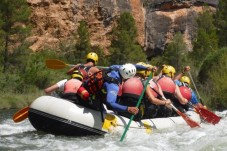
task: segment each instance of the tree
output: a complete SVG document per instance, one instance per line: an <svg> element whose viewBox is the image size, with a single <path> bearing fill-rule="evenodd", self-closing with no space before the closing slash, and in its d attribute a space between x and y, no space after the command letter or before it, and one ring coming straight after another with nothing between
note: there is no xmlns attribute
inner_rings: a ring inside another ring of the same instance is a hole
<svg viewBox="0 0 227 151"><path fill-rule="evenodd" d="M218 47L218 38L216 33L216 29L214 25L214 20L213 15L210 10L206 7L204 12L199 15L197 19L198 28L197 35L196 39L193 42L194 47L192 52L190 55L190 56L193 60L196 66L199 67L204 59L206 58L209 53L213 53Z"/></svg>
<svg viewBox="0 0 227 151"><path fill-rule="evenodd" d="M137 28L136 28L134 19L130 13L129 12L125 12L121 14L119 19L117 21L117 25L113 30L113 36L112 43L110 49L111 54L110 59L110 63L113 64L123 64L127 62L136 63L134 62L144 61L146 58L146 56L139 44L138 44L136 40L137 34Z"/></svg>
<svg viewBox="0 0 227 151"><path fill-rule="evenodd" d="M227 88L227 72L225 72L227 68L227 61L226 63L227 55L227 48L225 47L221 49L212 54L209 54L207 58L204 61L199 72L199 80L203 85L202 89L206 95L209 95L210 99L210 101L208 101L210 107L211 106L217 109L226 109L227 107L227 98L226 94Z"/></svg>
<svg viewBox="0 0 227 151"><path fill-rule="evenodd" d="M7 0L1 0L0 11L0 39L1 39L0 43L2 44L1 51L1 56L2 56L1 60L0 60L3 65L3 70L2 68L3 73L5 73L9 66L16 65L15 63L19 64L17 63L19 62L15 61L16 57L11 54L16 54L15 50L12 49L14 48L22 45L26 37L28 36L30 29L28 25L29 21L30 10L26 1L27 0L19 0L15 1Z"/></svg>
<svg viewBox="0 0 227 151"><path fill-rule="evenodd" d="M80 63L84 62L85 57L91 50L90 36L87 25L87 22L83 21L78 22L80 23L80 24L77 30L78 37L77 38L76 49L74 54L75 58L76 59L78 63Z"/></svg>
<svg viewBox="0 0 227 151"><path fill-rule="evenodd" d="M178 70L183 66L187 64L187 57L188 51L185 42L183 40L183 36L182 34L178 32L174 37L172 42L167 46L167 48L164 53L163 58L163 64L168 64L173 66Z"/></svg>
<svg viewBox="0 0 227 151"><path fill-rule="evenodd" d="M225 0L219 0L219 3L215 18L216 28L217 26L217 32L219 39L219 45L220 47L227 46L227 19L226 15L227 17L227 1Z"/></svg>
<svg viewBox="0 0 227 151"><path fill-rule="evenodd" d="M60 43L60 49L62 54L67 61L73 63L84 63L84 61L86 58L85 56L91 51L90 36L87 25L87 22L83 20L79 22L79 26L74 36L75 39L69 39Z"/></svg>

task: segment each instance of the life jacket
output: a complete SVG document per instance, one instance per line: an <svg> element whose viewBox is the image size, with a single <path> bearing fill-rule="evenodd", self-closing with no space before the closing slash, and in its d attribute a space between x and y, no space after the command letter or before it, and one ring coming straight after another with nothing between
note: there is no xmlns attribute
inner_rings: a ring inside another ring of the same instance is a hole
<svg viewBox="0 0 227 151"><path fill-rule="evenodd" d="M93 74L99 71L100 70L96 67L89 66L87 67L83 65L80 65L78 70L80 71L83 76L84 80L86 79Z"/></svg>
<svg viewBox="0 0 227 151"><path fill-rule="evenodd" d="M144 87L142 81L138 78L132 77L134 78L130 78L125 81L122 86L122 94L118 101L119 104L127 106L136 106L138 102L139 98L142 93ZM144 114L144 106L142 100L141 103L139 107L139 112L134 118L135 121L141 120ZM127 112L119 112L118 114L126 117L129 118L131 117L131 114Z"/></svg>
<svg viewBox="0 0 227 151"><path fill-rule="evenodd" d="M111 71L109 70L101 70L97 72L96 72L88 77L88 78L83 81L83 85L87 91L91 94L99 94L102 90L102 89L104 82L108 82L115 83L119 85L121 83L116 79L108 76L107 73Z"/></svg>
<svg viewBox="0 0 227 151"><path fill-rule="evenodd" d="M160 77L157 81L157 82L160 86L162 89L162 91L170 94L174 94L175 92L176 86L173 80L169 77L163 75L163 76Z"/></svg>
<svg viewBox="0 0 227 151"><path fill-rule="evenodd" d="M64 89L64 93L77 93L78 90L82 84L82 82L80 80L76 79L72 79L68 80L65 84Z"/></svg>
<svg viewBox="0 0 227 151"><path fill-rule="evenodd" d="M82 85L78 90L77 93L81 98L82 99L86 101L90 100L89 99L90 94L88 92Z"/></svg>
<svg viewBox="0 0 227 151"><path fill-rule="evenodd" d="M87 89L89 93L93 94L97 94L100 89L101 91L101 89L103 85L104 80L103 79L102 71L99 71L95 73L90 76L85 80L83 84L86 89Z"/></svg>
<svg viewBox="0 0 227 151"><path fill-rule="evenodd" d="M123 83L118 85L120 86L119 87L118 96L122 96Z"/></svg>
<svg viewBox="0 0 227 151"><path fill-rule="evenodd" d="M78 69L82 75L84 80L85 79L88 77L88 71L90 68L91 67L86 67L82 65L80 65Z"/></svg>
<svg viewBox="0 0 227 151"><path fill-rule="evenodd" d="M152 95L153 94L154 97L157 97L158 95L154 90L156 90L157 92L159 92L159 88L158 86L157 83L154 82L154 80L152 79L149 81L149 86L150 86ZM155 89L153 90L153 89Z"/></svg>
<svg viewBox="0 0 227 151"><path fill-rule="evenodd" d="M133 77L135 78L130 78L124 82L124 83L122 87L122 95L127 96L125 95L130 96L135 98L139 98L139 97L141 94L143 90L143 84L140 79Z"/></svg>
<svg viewBox="0 0 227 151"><path fill-rule="evenodd" d="M192 96L192 94L190 88L185 85L180 85L182 86L179 86L180 91L183 97L187 99L189 102L191 100Z"/></svg>

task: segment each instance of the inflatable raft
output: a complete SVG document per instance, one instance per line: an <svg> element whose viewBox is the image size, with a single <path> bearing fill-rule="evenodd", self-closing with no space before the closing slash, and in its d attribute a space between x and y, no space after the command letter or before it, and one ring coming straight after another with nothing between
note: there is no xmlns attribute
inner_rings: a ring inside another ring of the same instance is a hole
<svg viewBox="0 0 227 151"><path fill-rule="evenodd" d="M105 113L81 106L64 99L51 96L41 96L32 102L29 109L28 116L29 120L33 127L39 131L56 135L78 136L95 135L102 135L116 131L121 129L124 130L128 123L130 119L117 115L113 111L107 110ZM175 117L161 118L146 119L139 121L132 121L130 125L130 129L135 128L144 132L148 132L152 129L160 129L169 128L178 125L187 125L186 121L180 116ZM186 114L193 120L200 123L200 116L196 112L192 111L188 111Z"/></svg>

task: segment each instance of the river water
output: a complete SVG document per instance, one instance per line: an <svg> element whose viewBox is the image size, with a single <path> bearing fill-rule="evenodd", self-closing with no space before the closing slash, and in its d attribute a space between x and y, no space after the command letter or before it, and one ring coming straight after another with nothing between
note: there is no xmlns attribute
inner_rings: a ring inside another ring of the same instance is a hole
<svg viewBox="0 0 227 151"><path fill-rule="evenodd" d="M72 151L70 150L79 151L133 151L137 150L144 151L227 151L227 116L226 118L227 111L219 112L214 112L218 115L222 117L221 121L216 125L202 123L200 128L196 128L192 129L188 126L178 126L163 130L156 130L151 133L153 134L142 134L137 130L133 130L129 129L126 136L122 142L119 141L123 132L118 132L114 134L108 134L102 137L98 136L88 137L77 137L55 136L50 134L46 134L41 132L37 132L31 125L28 119L27 119L22 122L18 123L14 123L12 119L13 114L18 110L0 110L0 151L34 151L38 150L45 151Z"/></svg>

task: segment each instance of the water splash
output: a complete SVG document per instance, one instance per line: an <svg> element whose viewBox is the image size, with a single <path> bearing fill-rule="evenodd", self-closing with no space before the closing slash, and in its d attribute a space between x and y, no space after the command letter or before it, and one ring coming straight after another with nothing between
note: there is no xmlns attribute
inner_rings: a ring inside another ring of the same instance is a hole
<svg viewBox="0 0 227 151"><path fill-rule="evenodd" d="M184 150L191 151L223 151L227 150L227 120L226 116L227 111L217 112L215 113L222 116L221 121L216 125L202 123L200 128L196 128L192 129L188 126L178 126L167 129L161 130L156 130L149 134L142 133L138 130L134 129L129 129L125 138L123 142L120 142L121 135L123 134L123 131L118 131L113 134L108 134L104 136L99 137L95 136L89 137L76 137L56 136L49 134L38 132L33 128L28 120L18 123L14 123L10 116L6 116L0 123L0 150L6 150L29 151L33 150L50 151L58 151L62 150L67 151L75 150L80 151L120 151L118 150L131 151L139 150L146 151L180 151Z"/></svg>

